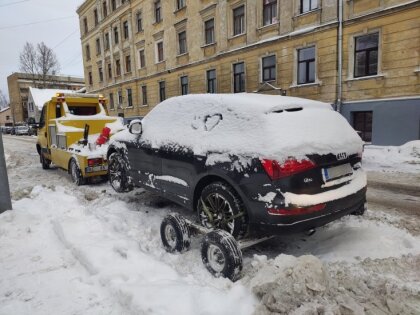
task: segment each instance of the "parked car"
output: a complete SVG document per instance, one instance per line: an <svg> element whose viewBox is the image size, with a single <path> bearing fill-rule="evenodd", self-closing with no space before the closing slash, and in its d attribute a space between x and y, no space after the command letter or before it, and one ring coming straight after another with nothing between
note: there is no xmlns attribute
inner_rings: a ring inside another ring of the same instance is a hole
<svg viewBox="0 0 420 315"><path fill-rule="evenodd" d="M19 126L15 127L14 134L17 135L29 135L29 127L25 125L23 126Z"/></svg>
<svg viewBox="0 0 420 315"><path fill-rule="evenodd" d="M364 214L366 199L366 176L361 166L362 141L346 120L326 103L290 97L250 94L191 95L172 98L159 104L141 121L132 121L128 129L113 136L107 153L110 183L117 192L125 192L139 186L165 197L196 212L201 225L210 229L223 229L237 238L252 235L270 235L310 230L350 214Z"/></svg>

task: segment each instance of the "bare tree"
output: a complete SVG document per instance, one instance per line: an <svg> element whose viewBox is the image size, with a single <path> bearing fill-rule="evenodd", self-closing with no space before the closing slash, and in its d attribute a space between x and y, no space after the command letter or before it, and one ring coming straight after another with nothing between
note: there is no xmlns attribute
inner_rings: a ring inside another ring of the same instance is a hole
<svg viewBox="0 0 420 315"><path fill-rule="evenodd" d="M47 47L43 41L37 45L37 57L36 62L39 76L41 76L44 87L45 87L46 80L48 75L54 75L58 72L60 68L58 60L54 52L51 48Z"/></svg>
<svg viewBox="0 0 420 315"><path fill-rule="evenodd" d="M0 88L0 110L7 107L8 105L8 100L6 96Z"/></svg>
<svg viewBox="0 0 420 315"><path fill-rule="evenodd" d="M32 74L34 81L36 76L39 76L41 79L41 87L45 89L46 85L47 79L49 75L54 75L58 72L60 68L58 60L53 50L47 46L44 42L37 44L36 49L32 43L26 42L23 50L20 56L20 70L25 73Z"/></svg>
<svg viewBox="0 0 420 315"><path fill-rule="evenodd" d="M21 54L20 55L20 69L22 72L34 75L38 74L37 63L37 53L35 48L33 44L28 42L26 42L23 50Z"/></svg>

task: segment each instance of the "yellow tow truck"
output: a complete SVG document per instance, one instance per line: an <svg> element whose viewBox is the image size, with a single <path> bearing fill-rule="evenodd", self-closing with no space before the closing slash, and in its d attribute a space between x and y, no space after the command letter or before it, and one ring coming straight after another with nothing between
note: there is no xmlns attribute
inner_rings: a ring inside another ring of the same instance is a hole
<svg viewBox="0 0 420 315"><path fill-rule="evenodd" d="M124 128L118 117L109 117L106 107L106 100L100 95L92 94L58 93L44 104L41 114L36 148L39 154L43 169L49 169L52 163L68 172L76 185L82 185L90 178L100 176L106 176L108 168L106 159L107 143L110 136Z"/></svg>

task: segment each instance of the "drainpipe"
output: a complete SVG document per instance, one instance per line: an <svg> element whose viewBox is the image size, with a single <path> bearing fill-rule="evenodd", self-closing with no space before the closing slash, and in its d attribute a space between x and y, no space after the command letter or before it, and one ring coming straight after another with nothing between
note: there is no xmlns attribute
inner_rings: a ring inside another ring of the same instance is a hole
<svg viewBox="0 0 420 315"><path fill-rule="evenodd" d="M340 113L341 113L342 101L342 88L343 56L343 0L338 0L338 44L337 42L338 50L338 80L337 85L338 83L337 91L336 110Z"/></svg>

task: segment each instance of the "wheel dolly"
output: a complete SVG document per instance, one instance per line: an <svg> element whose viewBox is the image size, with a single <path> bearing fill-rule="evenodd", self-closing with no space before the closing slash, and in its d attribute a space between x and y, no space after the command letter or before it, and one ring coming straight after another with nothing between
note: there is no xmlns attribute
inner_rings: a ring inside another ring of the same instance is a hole
<svg viewBox="0 0 420 315"><path fill-rule="evenodd" d="M204 235L201 245L201 254L202 260L208 271L215 276L228 278L233 281L238 280L243 267L242 250L273 238L275 236L270 236L261 238L237 240L229 233L220 229L213 230L197 224L176 213L172 213L167 215L161 223L160 232L162 242L166 251L171 253L187 251L190 247L192 236Z"/></svg>

